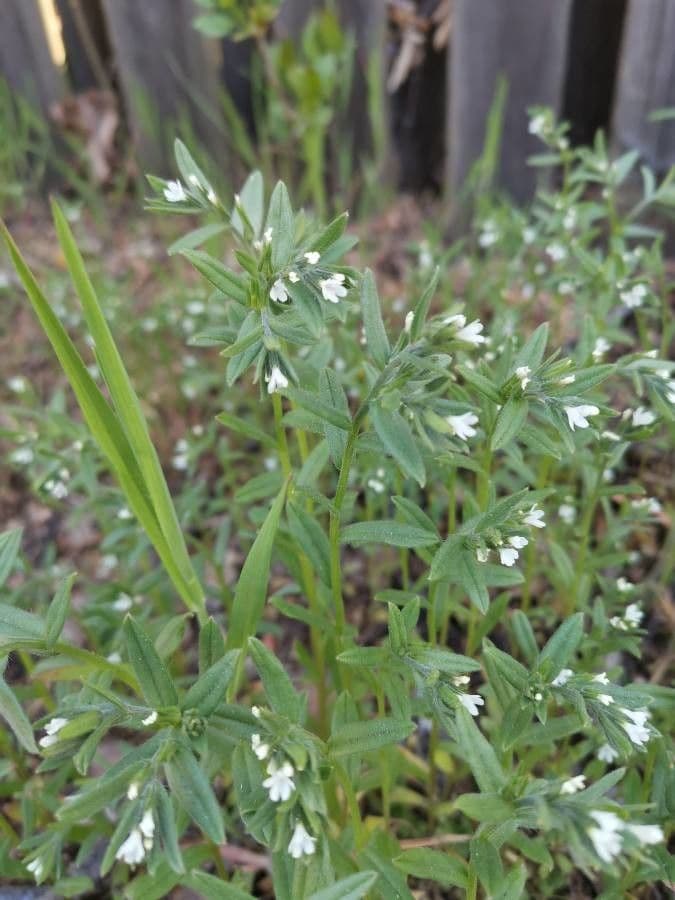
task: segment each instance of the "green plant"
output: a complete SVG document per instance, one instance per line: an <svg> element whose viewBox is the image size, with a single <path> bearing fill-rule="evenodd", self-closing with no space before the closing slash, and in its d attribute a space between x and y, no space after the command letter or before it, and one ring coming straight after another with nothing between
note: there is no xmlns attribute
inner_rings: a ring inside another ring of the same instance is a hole
<svg viewBox="0 0 675 900"><path fill-rule="evenodd" d="M79 864L101 849L100 869L119 894L164 896L180 883L207 897L250 897L257 887L243 870L229 874L222 844L256 840L278 898L412 897L410 879L435 882L451 896L556 897L576 870L608 896L625 896L673 875L663 836L673 805L671 688L635 677L627 660L640 657L645 611L672 574L672 535L664 539L663 560L641 587L631 579L631 538L653 527L662 510L629 467L628 452L672 428L673 366L654 349L656 328L665 348L673 329L662 309L668 292L657 236L635 222L652 200L667 201L669 188L646 179L642 209L622 212L614 202L626 161L606 171L601 144L591 153L563 149L566 175L560 195L540 194L532 219L502 203L481 206L462 299L429 263L402 323L383 316L374 274L342 263L354 243L343 214L324 227L292 206L284 183L266 197L263 177L254 172L231 203L223 201L182 143L176 143L177 180L150 179L158 213L206 214L216 220L173 245L209 283L221 317L192 340L222 347L226 400L234 405L217 417L229 434L279 461L226 498L243 564L230 585L217 579L225 544L175 513L142 413L65 219L55 207L56 227L107 391L99 389L7 232L9 252L107 463L168 576L126 615L95 626L88 647L62 633L75 580L67 574L44 612L28 611L13 601L0 605L0 649L17 655L30 679L8 679L39 716L31 722L8 682L0 687L0 708L14 735L3 737L27 823L16 860L9 833L4 851L10 876L68 881L63 849L77 847ZM530 327L524 277L544 296L564 278L575 280L577 298L568 322L549 299L552 323ZM10 575L21 535L8 532L0 545L0 574ZM471 314L487 296L495 307L489 328ZM227 232L229 257L198 248ZM583 188L600 172L606 195L589 199ZM117 762L98 775L99 753L113 745ZM639 255L626 242L637 237L654 241ZM231 447L223 449L225 469L242 463ZM274 638L297 627L293 649ZM508 288L522 285L523 304L511 304ZM257 384L258 398L249 403L246 382Z"/></svg>

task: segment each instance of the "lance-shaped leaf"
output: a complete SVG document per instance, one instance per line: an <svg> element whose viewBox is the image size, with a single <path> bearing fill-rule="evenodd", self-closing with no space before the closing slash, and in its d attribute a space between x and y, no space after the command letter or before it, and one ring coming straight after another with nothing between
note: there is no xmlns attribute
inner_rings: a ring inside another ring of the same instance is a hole
<svg viewBox="0 0 675 900"><path fill-rule="evenodd" d="M183 710L195 709L202 716L209 717L225 699L226 690L232 678L240 651L236 649L228 652L205 672L198 679L186 694L181 704Z"/></svg>
<svg viewBox="0 0 675 900"><path fill-rule="evenodd" d="M2 676L7 661L6 657L0 660L0 715L6 722L23 748L30 753L38 753L38 749L35 743L31 724L14 694Z"/></svg>
<svg viewBox="0 0 675 900"><path fill-rule="evenodd" d="M45 634L47 647L51 649L59 638L67 616L69 606L72 584L77 574L73 573L64 579L58 589L47 611L45 622Z"/></svg>
<svg viewBox="0 0 675 900"><path fill-rule="evenodd" d="M164 766L169 786L172 794L178 803L205 834L217 844L224 843L225 837L221 811L205 773L200 767L192 752L186 747L178 744L172 757Z"/></svg>
<svg viewBox="0 0 675 900"><path fill-rule="evenodd" d="M415 727L413 722L389 717L384 717L371 720L348 723L341 726L331 735L329 742L329 749L334 758L353 754L362 754L401 742L411 734Z"/></svg>
<svg viewBox="0 0 675 900"><path fill-rule="evenodd" d="M379 520L375 521L354 523L343 528L341 534L341 542L357 546L370 543L377 543L406 548L419 548L437 544L439 539L436 534L418 526L394 520Z"/></svg>
<svg viewBox="0 0 675 900"><path fill-rule="evenodd" d="M486 792L499 792L505 782L505 776L494 750L475 723L469 713L463 707L458 707L455 713L455 727L456 739L481 791Z"/></svg>
<svg viewBox="0 0 675 900"><path fill-rule="evenodd" d="M453 885L461 888L467 885L467 869L465 861L458 856L427 848L415 848L404 852L394 860L397 867L407 874L419 878L432 880L443 885Z"/></svg>
<svg viewBox="0 0 675 900"><path fill-rule="evenodd" d="M178 696L170 674L158 654L152 641L131 616L127 614L123 626L123 630L127 651L131 664L138 679L144 698L149 705L156 709L162 707L178 705Z"/></svg>
<svg viewBox="0 0 675 900"><path fill-rule="evenodd" d="M384 367L390 355L390 346L382 318L380 304L374 276L369 268L364 275L361 286L361 303L366 343L371 356L380 368Z"/></svg>
<svg viewBox="0 0 675 900"><path fill-rule="evenodd" d="M287 717L293 721L300 723L304 709L303 695L299 694L281 663L262 642L252 637L249 641L249 650L254 663L261 678L270 707L276 712Z"/></svg>
<svg viewBox="0 0 675 900"><path fill-rule="evenodd" d="M365 896L375 883L378 877L377 872L367 870L352 874L317 892L310 895L309 900L359 900Z"/></svg>
<svg viewBox="0 0 675 900"><path fill-rule="evenodd" d="M15 563L21 543L22 531L21 527L0 533L0 588L3 585L10 573Z"/></svg>
<svg viewBox="0 0 675 900"><path fill-rule="evenodd" d="M398 412L387 410L376 405L371 408L371 415L374 427L387 452L391 454L403 472L414 479L423 487L426 480L424 463L410 428L404 418Z"/></svg>

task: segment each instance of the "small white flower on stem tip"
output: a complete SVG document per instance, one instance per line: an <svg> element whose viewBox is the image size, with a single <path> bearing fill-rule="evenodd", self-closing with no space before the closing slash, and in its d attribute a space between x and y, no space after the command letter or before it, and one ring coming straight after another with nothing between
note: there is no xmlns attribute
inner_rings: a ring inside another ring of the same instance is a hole
<svg viewBox="0 0 675 900"><path fill-rule="evenodd" d="M42 862L39 858L35 858L30 862L25 865L27 869L34 877L36 882L38 882L42 879L44 872L44 867Z"/></svg>
<svg viewBox="0 0 675 900"><path fill-rule="evenodd" d="M629 289L620 292L620 298L622 302L627 308L632 309L638 308L642 306L648 292L646 286L643 284L637 284Z"/></svg>
<svg viewBox="0 0 675 900"><path fill-rule="evenodd" d="M561 261L567 257L567 250L562 244L553 243L546 247L546 252L547 254L553 262L557 262Z"/></svg>
<svg viewBox="0 0 675 900"><path fill-rule="evenodd" d="M264 244L269 245L271 244L272 240L273 231L273 227L269 227L264 230L263 238Z"/></svg>
<svg viewBox="0 0 675 900"><path fill-rule="evenodd" d="M528 133L536 137L541 137L547 129L547 117L543 114L537 114L531 118L528 127Z"/></svg>
<svg viewBox="0 0 675 900"><path fill-rule="evenodd" d="M319 263L320 257L320 253L316 251L309 251L304 254L305 258L310 265L315 265Z"/></svg>
<svg viewBox="0 0 675 900"><path fill-rule="evenodd" d="M573 374L565 376L561 377L558 382L561 386L565 386L574 383L577 377Z"/></svg>
<svg viewBox="0 0 675 900"><path fill-rule="evenodd" d="M450 426L453 435L463 440L465 440L476 435L476 430L473 426L479 422L478 418L473 412L469 412L459 415L454 415L447 416L446 420Z"/></svg>
<svg viewBox="0 0 675 900"><path fill-rule="evenodd" d="M455 686L459 687L468 685L470 682L470 677L467 675L457 675L452 677L452 681Z"/></svg>
<svg viewBox="0 0 675 900"><path fill-rule="evenodd" d="M269 294L270 299L276 302L282 303L286 303L289 298L288 292L283 280L280 278L275 281L270 289Z"/></svg>
<svg viewBox="0 0 675 900"><path fill-rule="evenodd" d="M595 342L594 347L592 354L594 360L599 361L603 356L611 347L610 343L603 337L598 337Z"/></svg>
<svg viewBox="0 0 675 900"><path fill-rule="evenodd" d="M514 535L508 538L508 543L513 547L519 550L524 548L529 543L528 539L522 536L518 535Z"/></svg>
<svg viewBox="0 0 675 900"><path fill-rule="evenodd" d="M602 693L597 695L597 700L602 704L606 706L612 705L614 702L614 698L610 695Z"/></svg>
<svg viewBox="0 0 675 900"><path fill-rule="evenodd" d="M597 750L596 757L601 761L610 764L619 757L619 753L608 743L605 743Z"/></svg>
<svg viewBox="0 0 675 900"><path fill-rule="evenodd" d="M177 180L169 181L163 191L165 199L169 202L173 203L186 201L187 197L184 188L181 182Z"/></svg>
<svg viewBox="0 0 675 900"><path fill-rule="evenodd" d="M207 193L207 198L209 202L213 205L217 205L218 199L216 194L212 187L210 187Z"/></svg>
<svg viewBox="0 0 675 900"><path fill-rule="evenodd" d="M536 238L536 230L531 227L526 227L523 231L522 236L524 244L529 244L533 243Z"/></svg>
<svg viewBox="0 0 675 900"><path fill-rule="evenodd" d="M480 695L474 694L468 694L460 693L458 696L459 701L466 710L474 717L479 715L479 708L477 707L484 705L484 700Z"/></svg>
<svg viewBox="0 0 675 900"><path fill-rule="evenodd" d="M560 789L560 794L564 795L567 794L574 794L585 789L585 775L578 775L564 781Z"/></svg>
<svg viewBox="0 0 675 900"><path fill-rule="evenodd" d="M367 486L376 493L380 494L384 493L385 489L385 484L377 478L372 478L367 481Z"/></svg>
<svg viewBox="0 0 675 900"><path fill-rule="evenodd" d="M531 370L529 366L519 366L515 371L515 375L520 381L521 389L524 390L531 380L528 376L531 374Z"/></svg>
<svg viewBox="0 0 675 900"><path fill-rule="evenodd" d="M607 685L610 683L608 678L605 672L602 672L595 675L592 680L594 683L598 683L603 685Z"/></svg>
<svg viewBox="0 0 675 900"><path fill-rule="evenodd" d="M651 736L650 732L646 725L649 719L649 714L647 710L630 710L622 707L621 711L626 718L621 724L631 741L638 749L642 749L649 740Z"/></svg>
<svg viewBox="0 0 675 900"><path fill-rule="evenodd" d="M40 739L39 744L41 747L46 748L55 744L58 740L58 732L67 724L68 720L67 718L59 717L54 717L43 727L46 733L44 737Z"/></svg>
<svg viewBox="0 0 675 900"><path fill-rule="evenodd" d="M483 563L488 561L489 555L489 549L482 547L478 547L476 551L476 555L477 561Z"/></svg>
<svg viewBox="0 0 675 900"><path fill-rule="evenodd" d="M573 432L577 428L584 429L590 426L587 417L599 414L600 410L597 406L589 404L582 404L578 406L565 406L564 409L568 419L569 426Z"/></svg>
<svg viewBox="0 0 675 900"><path fill-rule="evenodd" d="M196 174L193 173L188 176L188 180L190 184L196 187L200 186L199 178L198 178Z"/></svg>
<svg viewBox="0 0 675 900"><path fill-rule="evenodd" d="M626 830L633 834L638 840L641 845L654 845L664 841L664 833L662 829L659 825L647 824L648 825L638 824L626 824Z"/></svg>
<svg viewBox="0 0 675 900"><path fill-rule="evenodd" d="M477 319L467 325L461 328L456 332L455 337L458 340L475 346L486 342L486 337L481 334L485 326Z"/></svg>
<svg viewBox="0 0 675 900"><path fill-rule="evenodd" d="M592 827L587 830L598 856L603 862L610 863L621 853L621 836L620 832L623 825L621 819L613 813L601 811L593 811L589 814L599 827Z"/></svg>
<svg viewBox="0 0 675 900"><path fill-rule="evenodd" d="M149 715L142 720L142 724L146 726L150 726L156 723L158 718L158 713L155 709L149 713Z"/></svg>
<svg viewBox="0 0 675 900"><path fill-rule="evenodd" d="M647 426L653 424L656 420L656 416L653 412L642 407L639 407L632 411L632 424L634 427Z"/></svg>
<svg viewBox="0 0 675 900"><path fill-rule="evenodd" d="M145 857L145 849L143 840L143 836L139 828L133 828L127 838L118 849L115 855L116 859L120 860L130 866L135 866L142 862Z"/></svg>
<svg viewBox="0 0 675 900"><path fill-rule="evenodd" d="M573 524L576 518L576 510L574 506L570 504L562 504L558 509L558 515L562 521L569 525Z"/></svg>
<svg viewBox="0 0 675 900"><path fill-rule="evenodd" d="M576 211L573 207L572 209L568 210L563 219L562 224L565 229L570 230L574 228L576 224L577 220L577 215Z"/></svg>
<svg viewBox="0 0 675 900"><path fill-rule="evenodd" d="M563 668L556 677L552 680L551 685L557 687L565 685L574 674L573 670L567 668Z"/></svg>
<svg viewBox="0 0 675 900"><path fill-rule="evenodd" d="M289 799L293 792L295 785L293 780L294 768L289 762L284 762L280 767L273 759L268 764L267 769L268 777L261 783L268 791L271 802L284 802Z"/></svg>
<svg viewBox="0 0 675 900"><path fill-rule="evenodd" d="M291 283L298 283L300 280L300 278L296 271L290 271L288 275L288 278Z"/></svg>
<svg viewBox="0 0 675 900"><path fill-rule="evenodd" d="M139 792L139 785L135 782L131 782L127 790L127 798L130 800L134 800L138 798Z"/></svg>
<svg viewBox="0 0 675 900"><path fill-rule="evenodd" d="M510 567L514 565L519 556L518 550L514 548L500 548L498 549L501 564Z"/></svg>
<svg viewBox="0 0 675 900"><path fill-rule="evenodd" d="M634 584L624 577L623 576L618 578L616 582L616 586L619 591L623 593L629 592L633 590L635 586Z"/></svg>
<svg viewBox="0 0 675 900"><path fill-rule="evenodd" d="M146 851L149 851L152 847L154 841L155 823L152 811L148 809L144 813L138 827L143 837L143 844Z"/></svg>
<svg viewBox="0 0 675 900"><path fill-rule="evenodd" d="M278 389L287 387L289 382L287 378L278 365L274 365L270 373L264 377L268 385L267 389L269 395L279 390Z"/></svg>
<svg viewBox="0 0 675 900"><path fill-rule="evenodd" d="M621 440L620 436L610 430L606 430L601 433L601 437L607 440L614 442L618 442Z"/></svg>
<svg viewBox="0 0 675 900"><path fill-rule="evenodd" d="M252 706L251 711L252 715L256 718L260 718L261 712L260 708L257 706Z"/></svg>
<svg viewBox="0 0 675 900"><path fill-rule="evenodd" d="M405 319L404 328L405 333L409 334L411 332L412 326L414 320L415 314L413 310L410 310L406 315Z"/></svg>
<svg viewBox="0 0 675 900"><path fill-rule="evenodd" d="M630 625L635 628L639 627L642 622L644 615L638 604L632 603L626 609L624 615L624 620Z"/></svg>
<svg viewBox="0 0 675 900"><path fill-rule="evenodd" d="M320 280L319 284L323 298L327 301L333 303L338 303L341 298L345 297L347 293L347 289L344 285L345 277L343 273L335 273L327 279Z"/></svg>
<svg viewBox="0 0 675 900"><path fill-rule="evenodd" d="M270 746L262 741L260 734L254 733L251 737L251 746L254 753L259 760L264 760L269 754Z"/></svg>
<svg viewBox="0 0 675 900"><path fill-rule="evenodd" d="M299 859L304 855L309 856L314 854L317 840L309 834L302 823L297 823L290 841L288 845L288 853L294 859Z"/></svg>
<svg viewBox="0 0 675 900"><path fill-rule="evenodd" d="M125 593L121 593L112 605L113 610L117 612L124 612L128 611L131 607L133 603L132 599L129 595Z"/></svg>
<svg viewBox="0 0 675 900"><path fill-rule="evenodd" d="M545 528L544 511L535 505L533 505L529 511L523 516L523 523L532 527L541 528Z"/></svg>

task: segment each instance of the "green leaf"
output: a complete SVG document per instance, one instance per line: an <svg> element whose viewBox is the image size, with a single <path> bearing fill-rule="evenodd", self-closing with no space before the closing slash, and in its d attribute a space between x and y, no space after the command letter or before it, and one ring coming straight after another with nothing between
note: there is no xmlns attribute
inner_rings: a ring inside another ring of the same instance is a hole
<svg viewBox="0 0 675 900"><path fill-rule="evenodd" d="M5 720L20 744L27 752L35 754L39 752L34 739L32 726L17 699L4 679L0 675L0 714ZM0 660L0 672L4 671L7 659Z"/></svg>
<svg viewBox="0 0 675 900"><path fill-rule="evenodd" d="M224 232L227 227L224 223L211 223L193 230L172 243L167 249L167 254L170 255L181 253L186 250L192 250L214 237Z"/></svg>
<svg viewBox="0 0 675 900"><path fill-rule="evenodd" d="M180 139L176 138L174 142L174 154L178 168L186 186L190 187L194 177L201 187L208 191L211 185L201 169L197 164L189 151L185 145Z"/></svg>
<svg viewBox="0 0 675 900"><path fill-rule="evenodd" d="M414 310L413 321L410 330L410 338L411 342L417 341L421 334L431 302L437 288L440 275L440 268L436 266L430 280Z"/></svg>
<svg viewBox="0 0 675 900"><path fill-rule="evenodd" d="M266 224L266 228L273 228L272 236L271 255L272 265L277 269L287 264L290 260L294 244L294 217L287 189L283 182L278 181L271 196Z"/></svg>
<svg viewBox="0 0 675 900"><path fill-rule="evenodd" d="M482 822L496 823L515 819L516 810L513 805L502 798L499 794L491 793L466 793L459 796L454 802L454 807L473 819Z"/></svg>
<svg viewBox="0 0 675 900"><path fill-rule="evenodd" d="M354 523L343 528L341 532L341 541L357 546L370 543L377 543L386 544L398 547L415 548L430 546L439 543L437 535L423 528L394 520L380 520L376 521Z"/></svg>
<svg viewBox="0 0 675 900"><path fill-rule="evenodd" d="M225 650L225 642L221 631L218 625L211 616L200 628L198 649L199 663L199 670L202 674L210 668L220 659L224 656Z"/></svg>
<svg viewBox="0 0 675 900"><path fill-rule="evenodd" d="M500 676L511 685L514 689L522 694L526 688L529 678L528 670L519 662L511 656L498 648L491 641L486 638L483 643L483 651L485 656L489 657Z"/></svg>
<svg viewBox="0 0 675 900"><path fill-rule="evenodd" d="M497 416L490 443L492 449L495 450L506 447L519 433L526 422L529 406L528 401L524 398L511 397L502 407Z"/></svg>
<svg viewBox="0 0 675 900"><path fill-rule="evenodd" d="M130 615L126 615L123 625L123 630L128 656L138 680L144 697L147 703L155 709L162 707L178 705L178 696L170 675L155 649L153 642Z"/></svg>
<svg viewBox="0 0 675 900"><path fill-rule="evenodd" d="M349 404L343 388L336 373L331 368L323 368L319 374L319 385L320 397L323 402L334 409L339 413L349 418ZM336 468L340 467L347 439L344 430L329 423L325 423L324 431L330 454L331 461Z"/></svg>
<svg viewBox="0 0 675 900"><path fill-rule="evenodd" d="M220 808L205 774L198 764L192 752L182 745L178 745L172 757L164 766L170 790L178 803L203 832L208 837L217 844L224 843L225 836Z"/></svg>
<svg viewBox="0 0 675 900"><path fill-rule="evenodd" d="M72 585L77 573L72 573L62 581L47 611L45 623L45 628L46 646L51 650L61 634L68 612Z"/></svg>
<svg viewBox="0 0 675 900"><path fill-rule="evenodd" d="M320 419L325 427L327 423L345 431L350 431L352 423L348 413L337 409L325 401L319 395L297 388L288 387L283 391L293 403L312 413Z"/></svg>
<svg viewBox="0 0 675 900"><path fill-rule="evenodd" d="M455 712L455 719L456 739L481 791L498 793L505 783L506 779L495 752L493 748L474 722L470 714L462 707L458 707Z"/></svg>
<svg viewBox="0 0 675 900"><path fill-rule="evenodd" d="M321 890L310 895L309 900L361 900L374 885L378 877L377 872L367 871L361 871L348 876Z"/></svg>
<svg viewBox="0 0 675 900"><path fill-rule="evenodd" d="M367 269L363 277L361 285L361 306L367 347L373 359L381 369L385 366L391 353L388 339L381 314L380 303L374 276L371 270Z"/></svg>
<svg viewBox="0 0 675 900"><path fill-rule="evenodd" d="M233 272L217 259L205 252L194 250L183 250L182 255L191 262L194 267L221 293L239 303L244 304L247 300L246 284L242 278Z"/></svg>
<svg viewBox="0 0 675 900"><path fill-rule="evenodd" d="M344 212L331 221L310 245L308 249L313 251L322 252L332 246L342 235L347 225L349 217L348 213Z"/></svg>
<svg viewBox="0 0 675 900"><path fill-rule="evenodd" d="M335 758L352 754L362 754L404 741L415 729L414 722L395 719L391 717L385 717L371 720L349 723L343 725L331 735L328 744L330 752Z"/></svg>
<svg viewBox="0 0 675 900"><path fill-rule="evenodd" d="M0 602L0 645L10 645L14 640L23 641L38 640L41 644L44 640L44 623L35 614L4 604Z"/></svg>
<svg viewBox="0 0 675 900"><path fill-rule="evenodd" d="M11 529L0 534L0 588L5 583L15 563L21 543L22 533L22 528Z"/></svg>
<svg viewBox="0 0 675 900"><path fill-rule="evenodd" d="M184 874L185 866L180 849L176 825L176 814L171 799L162 785L158 783L155 789L157 800L156 806L158 830L158 836L161 843L164 856L172 869L178 874Z"/></svg>
<svg viewBox="0 0 675 900"><path fill-rule="evenodd" d="M191 872L189 878L183 881L189 887L199 892L199 896L205 898L205 900L254 900L253 896L249 893L213 875L198 870Z"/></svg>
<svg viewBox="0 0 675 900"><path fill-rule="evenodd" d="M265 447L272 448L276 446L273 438L260 427L244 419L237 417L226 412L222 412L216 416L216 420L227 428L245 437L256 441Z"/></svg>
<svg viewBox="0 0 675 900"><path fill-rule="evenodd" d="M181 706L182 710L196 709L199 714L205 717L211 716L225 699L227 688L233 676L240 651L236 649L226 653L201 675L188 691L183 699Z"/></svg>
<svg viewBox="0 0 675 900"><path fill-rule="evenodd" d="M286 481L275 499L246 559L239 578L235 592L226 644L227 649L238 647L242 648L257 629L265 604L273 546L285 500L288 482Z"/></svg>
<svg viewBox="0 0 675 900"><path fill-rule="evenodd" d="M514 371L520 367L527 366L533 371L539 366L542 361L548 339L549 331L549 327L548 323L543 323L535 330L525 344L518 353L512 367Z"/></svg>
<svg viewBox="0 0 675 900"><path fill-rule="evenodd" d="M281 663L261 641L251 636L249 640L249 650L255 666L261 678L270 707L276 712L299 724L304 710L304 702Z"/></svg>
<svg viewBox="0 0 675 900"><path fill-rule="evenodd" d="M456 572L459 559L466 551L464 546L465 536L461 534L451 534L438 549L432 561L429 575L430 581L446 580L451 581L457 581Z"/></svg>
<svg viewBox="0 0 675 900"><path fill-rule="evenodd" d="M371 408L371 416L374 427L387 452L392 455L403 472L416 480L421 487L425 485L426 477L424 463L410 428L408 424L398 412L386 410L376 405Z"/></svg>
<svg viewBox="0 0 675 900"><path fill-rule="evenodd" d="M247 178L239 193L240 203L244 216L248 221L254 237L258 237L261 232L264 214L264 184L263 177L260 171L254 171ZM233 229L244 235L244 224L237 208L235 207L231 220Z"/></svg>
<svg viewBox="0 0 675 900"><path fill-rule="evenodd" d="M540 654L539 663L540 668L547 662L549 673L554 676L564 667L576 650L583 635L583 613L579 612L569 618L556 630L547 643Z"/></svg>
<svg viewBox="0 0 675 900"><path fill-rule="evenodd" d="M489 606L489 594L481 570L482 564L478 563L473 552L466 550L458 556L456 563L456 579L467 593L471 601L484 615L487 611Z"/></svg>
<svg viewBox="0 0 675 900"><path fill-rule="evenodd" d="M446 674L453 675L480 670L480 664L470 657L454 653L441 647L435 647L424 645L418 646L412 645L409 650L408 656L420 663Z"/></svg>
<svg viewBox="0 0 675 900"><path fill-rule="evenodd" d="M441 851L424 848L415 848L404 852L393 860L395 865L408 875L418 878L432 880L443 885L452 885L462 888L466 887L467 883L466 863L460 858Z"/></svg>
<svg viewBox="0 0 675 900"><path fill-rule="evenodd" d="M328 539L324 531L314 517L307 512L301 505L293 503L287 503L287 516L289 527L297 545L298 550L306 555L315 571L324 583L330 587L330 547Z"/></svg>

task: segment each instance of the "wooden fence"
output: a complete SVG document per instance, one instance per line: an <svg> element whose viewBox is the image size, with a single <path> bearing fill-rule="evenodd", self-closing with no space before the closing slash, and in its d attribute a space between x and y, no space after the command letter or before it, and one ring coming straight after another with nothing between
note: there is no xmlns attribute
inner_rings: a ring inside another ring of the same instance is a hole
<svg viewBox="0 0 675 900"><path fill-rule="evenodd" d="M607 129L617 151L635 147L652 167L662 171L675 163L675 121L650 121L652 110L675 106L675 0L334 0L344 25L356 34L357 64L351 126L363 135L369 130L364 73L370 53L380 53L389 72L389 95L383 99L389 111L392 152L399 160L399 184L414 188L435 186L458 191L484 144L486 119L500 74L508 80L499 181L516 199L526 201L533 191L534 176L525 159L539 147L527 130L527 107L544 103L571 120L573 140L588 141L599 126ZM169 172L168 143L163 127L185 115L207 149L223 158L222 135L205 109L218 109L217 95L224 83L246 118L248 46L204 39L191 25L197 9L191 0L54 0L60 16L68 66L61 72L50 57L38 0L0 0L0 73L15 91L32 98L45 112L69 92L107 86L117 94L142 167ZM276 26L280 33L297 37L310 12L321 5L321 0L285 0Z"/></svg>

